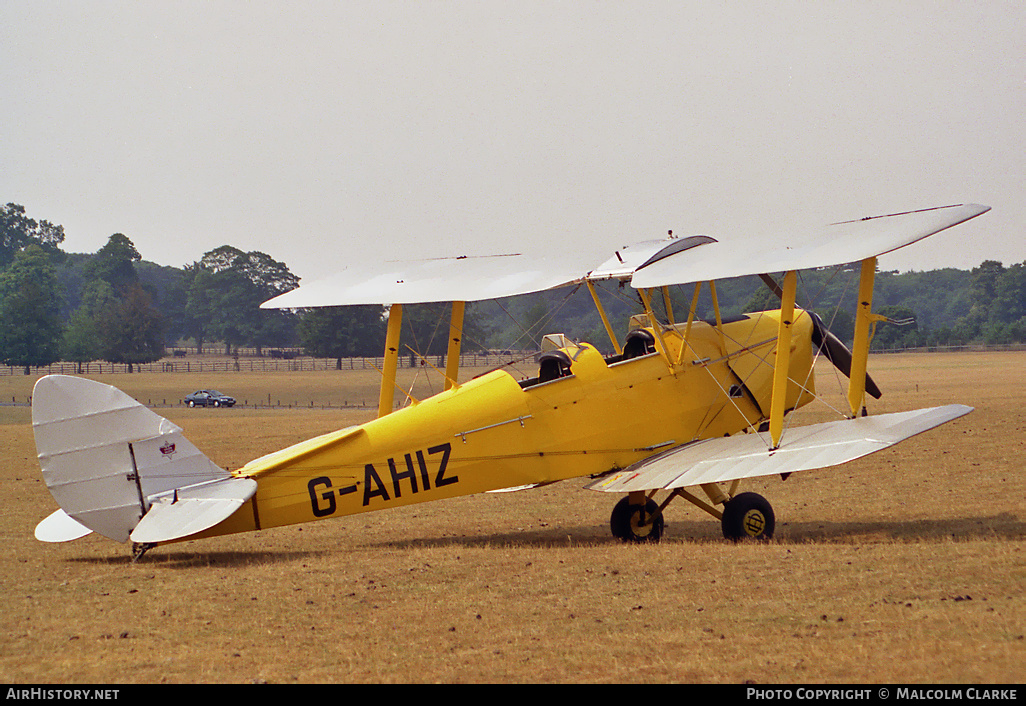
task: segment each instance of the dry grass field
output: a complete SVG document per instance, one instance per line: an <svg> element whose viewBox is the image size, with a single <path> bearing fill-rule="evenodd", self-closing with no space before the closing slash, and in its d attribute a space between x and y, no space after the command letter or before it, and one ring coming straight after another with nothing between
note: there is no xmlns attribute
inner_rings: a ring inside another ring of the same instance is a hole
<svg viewBox="0 0 1026 706"><path fill-rule="evenodd" d="M778 519L776 539L766 544L728 544L716 521L682 502L669 506L665 541L653 546L627 546L609 536L608 517L615 497L583 490L574 480L522 493L489 494L318 523L159 547L132 564L128 546L93 536L62 545L39 544L32 536L34 525L55 508L36 464L28 407L0 406L0 474L3 610L0 614L0 681L8 683L272 683L355 682L1022 683L1026 674L1026 393L1026 353L874 355L870 369L886 395L870 411L883 412L955 402L977 407L971 415L847 466L749 483L773 502ZM214 385L238 397L296 403L299 409L161 410L218 464L229 467L302 438L367 419L373 410L309 408L311 403L377 398L375 377L331 372L271 375L234 373L200 380L184 375L122 375L103 378L142 400L175 400L196 387ZM0 401L29 395L34 378L0 377ZM835 384L823 368L820 391Z"/></svg>

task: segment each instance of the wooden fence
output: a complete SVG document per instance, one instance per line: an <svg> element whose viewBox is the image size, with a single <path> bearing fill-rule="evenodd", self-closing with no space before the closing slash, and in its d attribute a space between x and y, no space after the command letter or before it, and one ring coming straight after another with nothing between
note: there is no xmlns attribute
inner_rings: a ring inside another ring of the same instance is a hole
<svg viewBox="0 0 1026 706"><path fill-rule="evenodd" d="M384 358L342 358L340 368L336 358L315 358L302 356L289 358L263 357L249 357L229 358L213 356L208 359L191 357L181 358L169 357L153 363L131 365L132 372L159 373L294 372L338 370L382 370ZM95 361L88 363L61 362L45 366L30 368L30 375L58 374L85 375L129 373L129 364ZM934 346L918 348L879 350L871 351L876 354L953 352L1024 351L1026 344L977 344L953 346ZM522 361L534 354L530 351L514 351L503 353L461 354L460 367L497 367L515 360ZM418 356L410 354L400 356L399 366L409 368L428 365L444 370L445 356ZM26 374L23 366L0 366L0 376Z"/></svg>

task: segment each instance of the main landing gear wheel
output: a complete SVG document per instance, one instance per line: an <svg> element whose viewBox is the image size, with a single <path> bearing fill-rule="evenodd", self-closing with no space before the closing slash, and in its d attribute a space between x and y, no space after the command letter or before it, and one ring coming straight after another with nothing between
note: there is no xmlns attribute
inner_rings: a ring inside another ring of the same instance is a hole
<svg viewBox="0 0 1026 706"><path fill-rule="evenodd" d="M725 504L721 522L724 537L735 542L749 539L762 540L768 540L772 538L775 527L775 517L770 503L761 495L751 492L745 492L734 497Z"/></svg>
<svg viewBox="0 0 1026 706"><path fill-rule="evenodd" d="M626 542L658 542L663 534L665 523L658 506L653 500L649 499L643 505L633 505L629 502L629 498L625 497L619 501L612 511L610 522L611 531L614 536Z"/></svg>

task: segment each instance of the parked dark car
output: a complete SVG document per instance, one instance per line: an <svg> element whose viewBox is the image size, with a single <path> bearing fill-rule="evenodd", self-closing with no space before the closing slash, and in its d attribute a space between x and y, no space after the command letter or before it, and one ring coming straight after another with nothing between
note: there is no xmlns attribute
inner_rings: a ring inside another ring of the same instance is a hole
<svg viewBox="0 0 1026 706"><path fill-rule="evenodd" d="M215 390L200 390L187 395L184 399L187 406L192 407L201 406L205 407L209 406L216 407L232 407L236 402L235 398L221 393Z"/></svg>

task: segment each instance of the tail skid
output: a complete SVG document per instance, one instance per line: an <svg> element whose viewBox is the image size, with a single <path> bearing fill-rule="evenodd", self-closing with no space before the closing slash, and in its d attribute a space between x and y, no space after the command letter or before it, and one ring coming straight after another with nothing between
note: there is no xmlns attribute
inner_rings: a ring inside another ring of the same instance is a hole
<svg viewBox="0 0 1026 706"><path fill-rule="evenodd" d="M41 378L34 388L32 414L37 451L45 482L61 509L40 522L34 535L43 542L66 542L94 532L115 540L149 544L182 538L213 526L231 515L256 492L256 481L235 477L214 464L183 436L181 429L112 386L73 376L52 375Z"/></svg>

